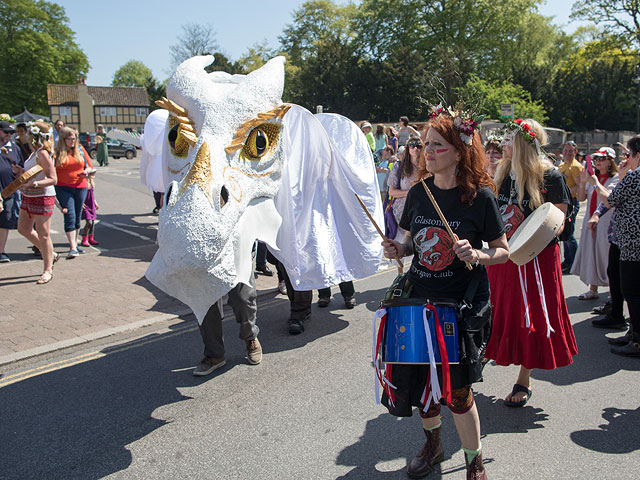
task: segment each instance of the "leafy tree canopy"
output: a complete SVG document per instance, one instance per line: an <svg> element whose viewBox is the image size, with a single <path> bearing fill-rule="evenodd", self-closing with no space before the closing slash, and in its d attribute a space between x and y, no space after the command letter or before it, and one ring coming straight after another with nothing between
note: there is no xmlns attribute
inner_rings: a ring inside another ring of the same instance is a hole
<svg viewBox="0 0 640 480"><path fill-rule="evenodd" d="M119 68L114 74L112 82L112 86L133 87L141 87L146 86L149 77L153 77L151 70L141 62L137 60L130 60Z"/></svg>
<svg viewBox="0 0 640 480"><path fill-rule="evenodd" d="M635 43L636 47L640 45L640 2L637 0L580 0L575 2L572 8L571 18L592 21L595 25L602 26L607 33L615 35L630 44Z"/></svg>
<svg viewBox="0 0 640 480"><path fill-rule="evenodd" d="M26 107L33 112L46 115L49 113L46 89L46 84L76 84L79 78L85 77L89 69L89 63L86 56L76 43L63 7L43 0L3 0L0 4L0 79L0 102L4 110L16 113Z"/></svg>

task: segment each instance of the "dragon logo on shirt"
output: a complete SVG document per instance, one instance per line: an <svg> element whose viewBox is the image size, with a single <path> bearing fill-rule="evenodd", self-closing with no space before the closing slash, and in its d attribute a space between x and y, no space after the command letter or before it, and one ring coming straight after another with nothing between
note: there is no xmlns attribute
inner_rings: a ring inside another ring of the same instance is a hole
<svg viewBox="0 0 640 480"><path fill-rule="evenodd" d="M506 229L506 238L510 239L525 218L523 213L517 205L501 205L500 210L501 216Z"/></svg>
<svg viewBox="0 0 640 480"><path fill-rule="evenodd" d="M432 271L438 271L442 270L453 262L455 255L453 248L453 241L445 229L437 227L425 227L418 232L414 239L419 260L420 265Z"/></svg>

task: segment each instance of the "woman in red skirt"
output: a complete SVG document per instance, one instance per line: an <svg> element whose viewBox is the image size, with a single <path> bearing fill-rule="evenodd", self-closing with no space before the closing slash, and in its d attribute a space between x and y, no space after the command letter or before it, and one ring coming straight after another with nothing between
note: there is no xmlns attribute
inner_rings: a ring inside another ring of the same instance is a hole
<svg viewBox="0 0 640 480"><path fill-rule="evenodd" d="M493 314L493 331L484 357L495 360L498 365L521 365L518 378L511 392L505 397L505 405L513 407L523 407L531 396L530 374L534 368L553 369L571 364L577 349L563 291L560 253L557 237L533 260L520 268L510 260L504 264L488 266ZM538 207L547 202L553 203L566 214L567 208L571 203L571 196L562 177L540 150L540 145L547 142L545 130L536 121L519 119L507 125L503 148L503 160L498 167L495 178L498 189L498 203L509 238L523 221ZM519 294L514 294L514 288L522 290Z"/></svg>

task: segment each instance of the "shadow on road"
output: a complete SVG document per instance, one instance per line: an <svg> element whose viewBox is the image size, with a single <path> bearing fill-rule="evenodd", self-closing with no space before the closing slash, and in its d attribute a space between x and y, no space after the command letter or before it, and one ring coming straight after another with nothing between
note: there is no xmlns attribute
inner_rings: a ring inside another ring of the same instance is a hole
<svg viewBox="0 0 640 480"><path fill-rule="evenodd" d="M640 415L640 407L634 410L619 409L611 407L604 409L602 417L609 423L605 425L601 425L599 429L586 430L582 430L571 433L570 438L579 446L595 451L608 454L627 454L640 449Z"/></svg>
<svg viewBox="0 0 640 480"><path fill-rule="evenodd" d="M640 362L633 358L628 358L615 355L610 352L611 347L608 343L605 334L614 331L594 328L591 324L591 318L572 325L578 347L578 354L573 357L574 363L568 366L552 370L534 370L532 375L535 379L547 381L555 385L564 386L583 382L587 382L612 375L621 370L634 371L640 371ZM624 332L616 332L619 336Z"/></svg>
<svg viewBox="0 0 640 480"><path fill-rule="evenodd" d="M0 389L0 427L3 446L0 453L3 478L97 479L126 468L131 464L131 454L126 446L147 435L167 422L153 418L155 408L189 399L178 392L178 387L198 385L198 380L189 373L174 369L187 366L188 358L178 358L186 348L187 335L167 336L152 335L119 346L106 356L60 370L27 379ZM158 340L141 348L129 348L139 342Z"/></svg>

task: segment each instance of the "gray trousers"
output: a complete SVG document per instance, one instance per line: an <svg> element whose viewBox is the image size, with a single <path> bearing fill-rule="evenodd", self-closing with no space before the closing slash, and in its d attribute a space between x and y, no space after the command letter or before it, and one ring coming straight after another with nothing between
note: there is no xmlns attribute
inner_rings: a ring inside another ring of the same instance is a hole
<svg viewBox="0 0 640 480"><path fill-rule="evenodd" d="M255 279L252 272L250 279L250 286L240 283L235 286L228 294L228 304L232 307L236 320L240 325L240 329L239 338L246 341L256 338L259 332L259 328L256 324L256 318L257 306L256 301L257 295L255 285ZM199 327L201 336L204 343L204 357L223 358L225 353L224 347L221 309L217 303L211 306L204 318L202 323Z"/></svg>

